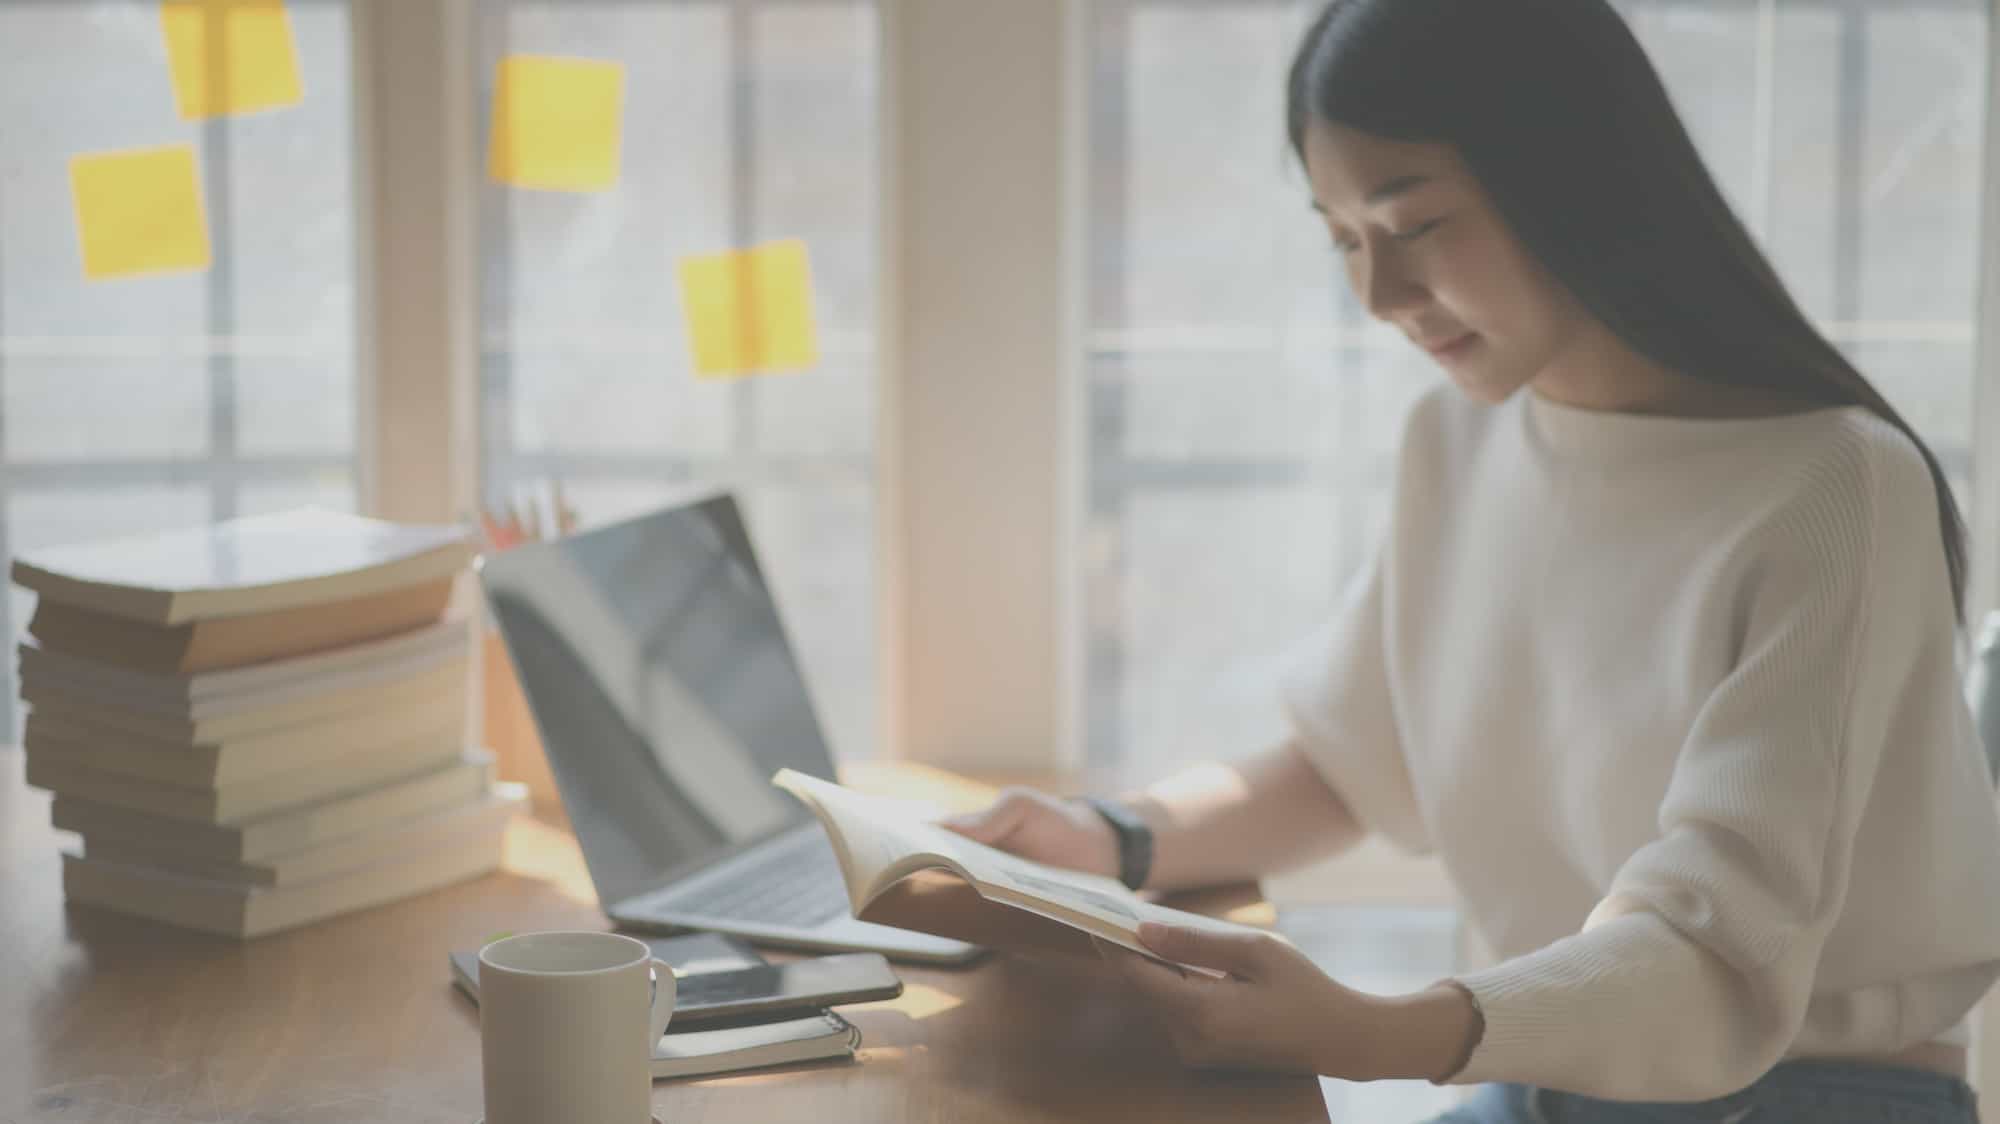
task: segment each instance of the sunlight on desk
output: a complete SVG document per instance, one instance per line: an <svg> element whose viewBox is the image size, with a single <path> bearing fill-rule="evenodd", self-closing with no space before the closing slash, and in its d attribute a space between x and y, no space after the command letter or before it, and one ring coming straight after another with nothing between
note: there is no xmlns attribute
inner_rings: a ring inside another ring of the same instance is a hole
<svg viewBox="0 0 2000 1124"><path fill-rule="evenodd" d="M857 1061L869 1065L892 1065L909 1062L919 1059L928 1052L928 1047L922 1044L871 1047L864 1044L857 1053Z"/></svg>
<svg viewBox="0 0 2000 1124"><path fill-rule="evenodd" d="M933 806L941 811L958 812L977 810L991 802L999 793L997 786L913 762L896 760L844 762L838 770L841 783L876 796Z"/></svg>
<svg viewBox="0 0 2000 1124"><path fill-rule="evenodd" d="M903 994L897 999L869 1005L889 1008L902 1013L915 1020L920 1020L955 1009L963 1004L962 998L949 992L921 983L906 983Z"/></svg>
<svg viewBox="0 0 2000 1124"><path fill-rule="evenodd" d="M1266 900L1253 903L1228 910L1222 914L1223 918L1229 921L1253 927L1268 928L1275 926L1278 916L1275 906Z"/></svg>
<svg viewBox="0 0 2000 1124"><path fill-rule="evenodd" d="M508 871L548 883L565 897L582 904L596 905L596 897L575 838L566 829L552 825L539 818L519 815L509 826L505 847L504 866Z"/></svg>

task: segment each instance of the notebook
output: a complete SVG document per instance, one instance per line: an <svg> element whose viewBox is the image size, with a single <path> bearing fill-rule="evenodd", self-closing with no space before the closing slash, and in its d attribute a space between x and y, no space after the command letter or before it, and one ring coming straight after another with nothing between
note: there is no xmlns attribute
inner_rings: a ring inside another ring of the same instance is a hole
<svg viewBox="0 0 2000 1124"><path fill-rule="evenodd" d="M665 1034L655 1048L650 1070L655 1079L687 1077L835 1058L851 1058L860 1044L860 1031L832 1010L822 1010L813 1015L774 1022L716 1029L695 1029Z"/></svg>

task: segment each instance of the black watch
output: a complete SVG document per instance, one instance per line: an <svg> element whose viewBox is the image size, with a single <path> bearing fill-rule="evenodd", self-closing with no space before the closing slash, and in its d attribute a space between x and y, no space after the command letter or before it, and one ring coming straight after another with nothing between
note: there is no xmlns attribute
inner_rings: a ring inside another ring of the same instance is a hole
<svg viewBox="0 0 2000 1124"><path fill-rule="evenodd" d="M1125 886L1136 891L1143 886L1150 873L1153 855L1153 831L1132 808L1116 801L1095 797L1084 797L1085 802L1111 826L1117 839L1120 866L1119 879Z"/></svg>

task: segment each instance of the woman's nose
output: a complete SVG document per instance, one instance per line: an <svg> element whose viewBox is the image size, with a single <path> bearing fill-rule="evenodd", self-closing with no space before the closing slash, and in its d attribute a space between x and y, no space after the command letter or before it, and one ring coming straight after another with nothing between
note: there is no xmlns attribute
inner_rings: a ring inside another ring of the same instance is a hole
<svg viewBox="0 0 2000 1124"><path fill-rule="evenodd" d="M1393 320L1429 299L1427 290L1384 256L1372 255L1363 267L1364 274L1359 287L1363 303L1371 315L1380 320Z"/></svg>

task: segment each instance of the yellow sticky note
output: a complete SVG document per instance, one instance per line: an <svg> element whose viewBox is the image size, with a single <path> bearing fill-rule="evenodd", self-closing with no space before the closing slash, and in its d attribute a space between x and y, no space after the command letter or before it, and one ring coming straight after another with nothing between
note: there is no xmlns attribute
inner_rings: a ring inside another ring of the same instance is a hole
<svg viewBox="0 0 2000 1124"><path fill-rule="evenodd" d="M807 250L803 241L786 240L739 251L683 258L678 269L685 317L697 375L706 378L728 377L764 371L793 370L812 366L818 359Z"/></svg>
<svg viewBox="0 0 2000 1124"><path fill-rule="evenodd" d="M489 141L489 177L496 181L526 188L591 192L614 186L619 176L624 72L622 64L582 59L513 55L499 60L494 88Z"/></svg>
<svg viewBox="0 0 2000 1124"><path fill-rule="evenodd" d="M204 269L211 264L211 251L193 148L188 145L82 154L71 158L69 169L85 275L94 280L165 271Z"/></svg>
<svg viewBox="0 0 2000 1124"><path fill-rule="evenodd" d="M296 104L302 99L302 85L292 25L282 0L161 0L161 16L178 110L182 119L197 120L223 115L247 113Z"/></svg>

